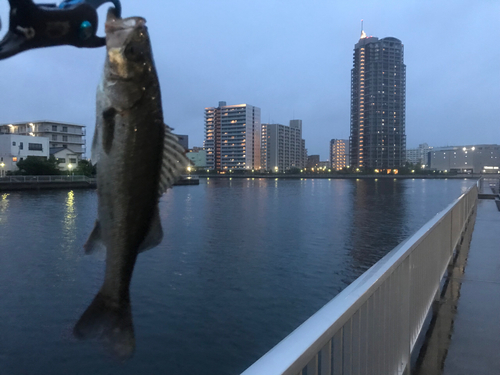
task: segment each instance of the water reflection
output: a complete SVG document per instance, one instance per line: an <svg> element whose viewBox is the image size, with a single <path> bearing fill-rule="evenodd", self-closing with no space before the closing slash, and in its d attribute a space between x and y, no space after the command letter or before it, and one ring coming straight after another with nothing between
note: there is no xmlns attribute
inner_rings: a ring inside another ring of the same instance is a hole
<svg viewBox="0 0 500 375"><path fill-rule="evenodd" d="M9 205L9 199L7 199L9 195L10 194L4 194L1 196L0 203L0 214L4 214L7 210ZM0 224L1 224L5 223L6 219L7 218L3 215L1 216L0 217Z"/></svg>
<svg viewBox="0 0 500 375"><path fill-rule="evenodd" d="M359 179L354 182L355 186L351 193L353 205L352 218L348 247L352 258L352 269L360 274L366 270L408 235L406 215L407 206L405 200L405 185L403 181L384 179L379 180L365 179Z"/></svg>
<svg viewBox="0 0 500 375"><path fill-rule="evenodd" d="M0 213L4 213L7 209L9 204L9 200L7 199L10 194L6 194L8 193L1 195L0 206Z"/></svg>
<svg viewBox="0 0 500 375"><path fill-rule="evenodd" d="M394 233L405 236L423 224L460 194L463 184L459 181L381 181L327 180L280 180L268 179L211 179L197 186L183 186L172 189L162 196L160 204L164 239L159 247L139 255L131 287L138 344L136 356L124 366L114 365L91 345L69 343L72 326L102 283L105 261L94 256L84 256L82 248L94 224L97 205L96 191L19 192L6 197L0 194L0 215L4 220L0 228L0 308L0 330L5 345L0 345L0 373L11 374L118 374L127 375L148 373L197 374L238 374L271 348L358 276L369 261L368 257L379 258L383 255L377 247L383 239L387 251L399 240L389 234Z"/></svg>
<svg viewBox="0 0 500 375"><path fill-rule="evenodd" d="M75 197L73 191L68 191L65 204L66 206L66 210L64 215L63 228L64 238L68 244L74 242L76 234L76 228L75 221L76 217L75 206Z"/></svg>

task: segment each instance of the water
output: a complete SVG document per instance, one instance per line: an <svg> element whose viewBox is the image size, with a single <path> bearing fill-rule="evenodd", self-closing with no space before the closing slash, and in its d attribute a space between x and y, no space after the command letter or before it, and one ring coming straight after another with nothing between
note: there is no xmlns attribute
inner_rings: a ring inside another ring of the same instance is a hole
<svg viewBox="0 0 500 375"><path fill-rule="evenodd" d="M168 191L161 199L160 206L165 238L160 246L138 256L131 287L131 294L136 340L136 354L126 363L118 363L107 357L98 345L73 339L71 332L74 324L100 287L104 271L104 254L84 256L82 247L93 226L97 203L95 191L88 190L36 192L11 192L0 196L0 374L144 374L148 373L191 374L238 374L271 348L390 250L455 199L472 184L473 180L309 180L212 179L197 186L180 186Z"/></svg>

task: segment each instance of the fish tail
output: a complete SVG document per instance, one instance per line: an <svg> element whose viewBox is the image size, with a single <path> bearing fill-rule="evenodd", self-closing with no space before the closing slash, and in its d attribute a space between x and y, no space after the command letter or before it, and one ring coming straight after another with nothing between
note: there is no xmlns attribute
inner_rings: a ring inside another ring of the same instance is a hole
<svg viewBox="0 0 500 375"><path fill-rule="evenodd" d="M118 303L105 295L100 291L89 306L82 315L76 324L73 330L74 336L79 339L97 339L101 341L112 356L121 359L126 359L131 357L135 349L135 341L130 302L128 299L122 303Z"/></svg>

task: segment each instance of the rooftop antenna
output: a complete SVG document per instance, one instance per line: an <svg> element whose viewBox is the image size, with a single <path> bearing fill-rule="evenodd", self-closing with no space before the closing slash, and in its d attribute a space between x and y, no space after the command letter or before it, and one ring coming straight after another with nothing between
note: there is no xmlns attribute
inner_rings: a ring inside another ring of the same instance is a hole
<svg viewBox="0 0 500 375"><path fill-rule="evenodd" d="M367 36L365 32L364 33L363 20L362 18L361 23L361 35L360 39L368 38L367 37Z"/></svg>

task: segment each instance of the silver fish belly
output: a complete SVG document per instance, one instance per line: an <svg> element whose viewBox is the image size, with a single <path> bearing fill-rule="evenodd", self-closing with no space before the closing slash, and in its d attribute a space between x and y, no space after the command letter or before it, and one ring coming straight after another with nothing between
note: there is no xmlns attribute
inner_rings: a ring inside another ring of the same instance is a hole
<svg viewBox="0 0 500 375"><path fill-rule="evenodd" d="M151 47L144 18L117 19L110 10L106 24L106 42L107 54L103 76L97 92L96 125L92 148L92 161L97 164L98 217L93 231L84 247L88 254L101 245L106 248L106 268L103 286L75 326L74 333L78 338L97 338L106 343L112 354L120 358L130 357L134 351L135 343L131 311L129 288L136 259L139 253L160 244L163 235L159 216L158 203L160 195L178 179L188 164L184 151L163 121L160 90L152 55Z"/></svg>

